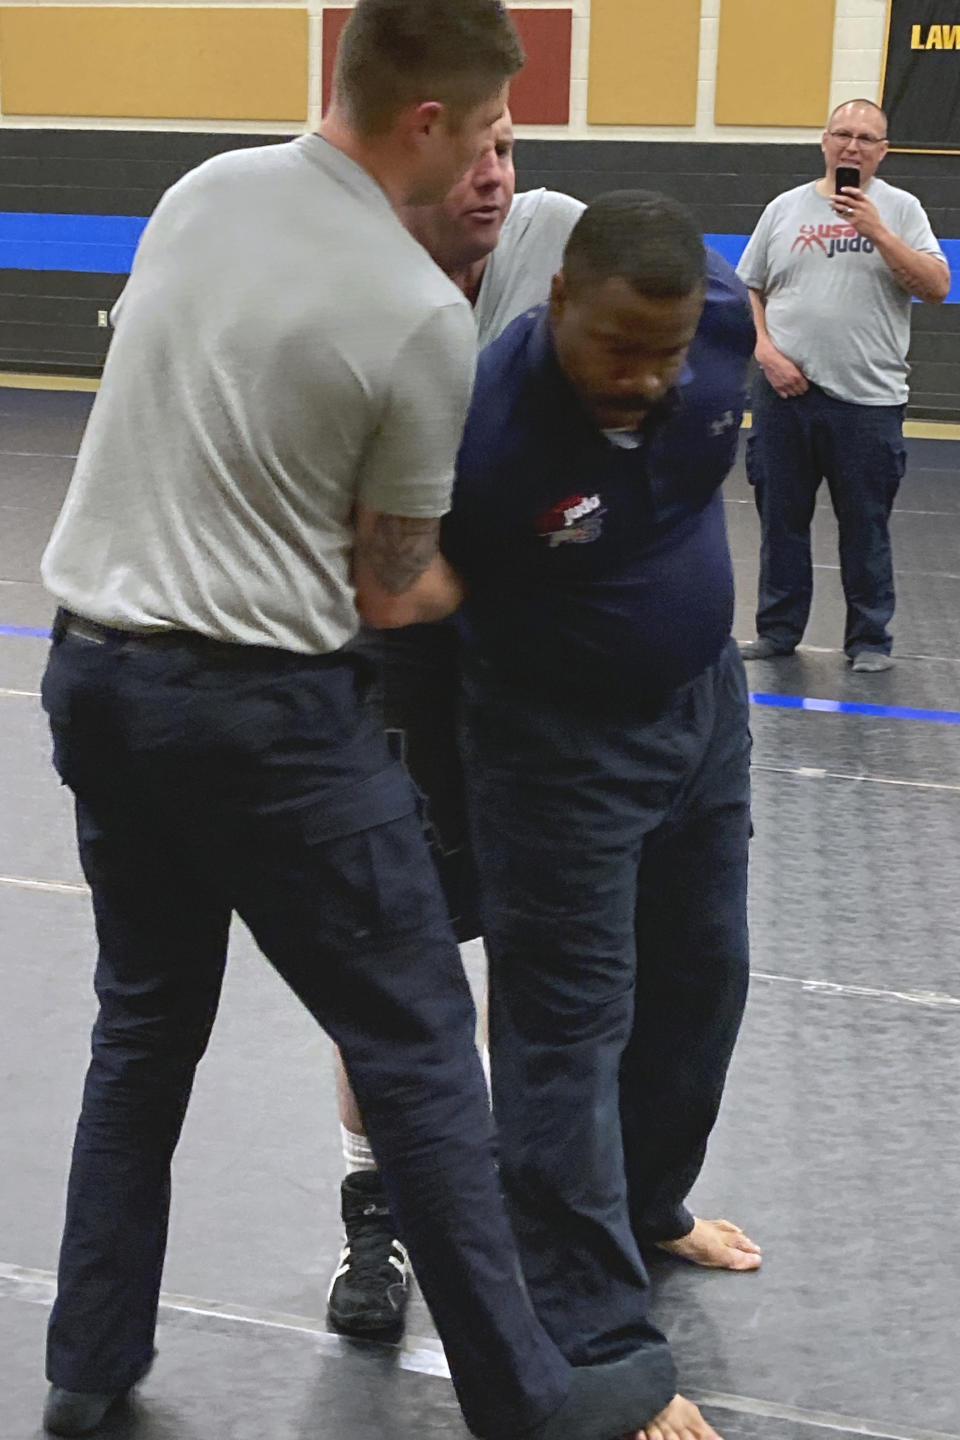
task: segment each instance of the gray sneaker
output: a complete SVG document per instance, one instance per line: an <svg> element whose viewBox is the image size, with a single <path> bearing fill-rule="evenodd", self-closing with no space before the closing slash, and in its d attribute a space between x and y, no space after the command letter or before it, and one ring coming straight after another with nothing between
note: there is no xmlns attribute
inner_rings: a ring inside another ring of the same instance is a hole
<svg viewBox="0 0 960 1440"><path fill-rule="evenodd" d="M771 639L762 635L753 641L739 644L740 655L745 661L754 660L762 660L791 655L795 652L793 647L785 649L779 646Z"/></svg>
<svg viewBox="0 0 960 1440"><path fill-rule="evenodd" d="M94 1394L75 1392L51 1386L44 1406L43 1419L44 1428L47 1433L64 1437L80 1437L87 1436L100 1427L110 1411L123 1400L128 1392L119 1392L111 1394Z"/></svg>
<svg viewBox="0 0 960 1440"><path fill-rule="evenodd" d="M71 1391L51 1385L46 1400L43 1413L43 1426L47 1433L64 1437L81 1437L89 1435L99 1428L110 1412L126 1400L134 1386L118 1392L97 1394ZM152 1358L134 1385L138 1385L148 1375L153 1363Z"/></svg>
<svg viewBox="0 0 960 1440"><path fill-rule="evenodd" d="M852 660L852 671L858 673L877 673L889 670L893 667L894 661L891 656L883 652L867 650L862 650L855 655Z"/></svg>

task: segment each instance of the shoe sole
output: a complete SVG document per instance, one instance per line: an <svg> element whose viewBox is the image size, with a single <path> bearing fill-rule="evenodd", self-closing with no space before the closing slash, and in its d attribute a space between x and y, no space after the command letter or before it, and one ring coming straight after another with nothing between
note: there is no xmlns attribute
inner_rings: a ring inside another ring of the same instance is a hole
<svg viewBox="0 0 960 1440"><path fill-rule="evenodd" d="M397 1343L403 1336L405 1325L405 1316L389 1325L364 1325L355 1319L344 1322L328 1311L327 1322L337 1334L354 1339L376 1341L383 1343Z"/></svg>

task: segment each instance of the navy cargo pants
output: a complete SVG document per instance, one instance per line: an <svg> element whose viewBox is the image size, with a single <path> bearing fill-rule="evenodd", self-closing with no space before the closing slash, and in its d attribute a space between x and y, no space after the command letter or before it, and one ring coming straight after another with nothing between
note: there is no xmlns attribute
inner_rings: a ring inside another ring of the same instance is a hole
<svg viewBox="0 0 960 1440"><path fill-rule="evenodd" d="M761 521L762 538L756 631L786 652L794 649L804 634L811 606L813 583L810 532L819 487L825 478L839 527L840 568L847 609L843 648L850 659L866 649L889 654L893 643L888 627L894 611L895 597L889 518L907 464L903 427L904 406L862 406L835 399L813 385L800 396L781 398L761 374L753 391L753 430L747 446L747 467Z"/></svg>
<svg viewBox="0 0 960 1440"><path fill-rule="evenodd" d="M676 693L656 719L601 718L522 691L481 664L470 663L465 684L464 751L490 973L490 1043L494 1110L499 1132L502 1180L531 1298L545 1328L574 1365L615 1359L634 1347L646 1324L641 1246L687 1234L694 1220L683 1203L701 1167L744 1008L748 979L746 908L750 742L744 669L732 641L717 664Z"/></svg>
<svg viewBox="0 0 960 1440"><path fill-rule="evenodd" d="M99 945L95 982L100 1005L73 1154L56 1300L48 1332L48 1378L63 1389L105 1393L126 1389L141 1376L153 1352L170 1195L170 1163L218 1004L232 911L243 918L270 962L340 1046L382 1170L392 1209L442 1338L467 1421L478 1435L513 1439L558 1409L569 1387L570 1369L537 1321L519 1280L518 1259L493 1167L490 1112L474 1041L475 1013L406 774L389 756L384 735L357 682L364 662L347 656L309 657L183 638L82 638L60 617L43 685L59 775L75 794L80 854L93 899ZM637 1376L651 1374L649 1415L672 1395L672 1369L663 1339L651 1326Z"/></svg>

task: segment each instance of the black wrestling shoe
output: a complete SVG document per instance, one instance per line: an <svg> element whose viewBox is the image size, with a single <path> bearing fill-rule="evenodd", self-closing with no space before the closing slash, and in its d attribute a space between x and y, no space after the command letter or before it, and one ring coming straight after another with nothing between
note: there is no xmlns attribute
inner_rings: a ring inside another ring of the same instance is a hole
<svg viewBox="0 0 960 1440"><path fill-rule="evenodd" d="M395 1340L402 1334L405 1312L409 1297L410 1269L407 1251L395 1236L394 1224L380 1177L376 1171L359 1171L349 1174L342 1183L341 1203L346 1239L328 1295L328 1320L338 1332L357 1338Z"/></svg>

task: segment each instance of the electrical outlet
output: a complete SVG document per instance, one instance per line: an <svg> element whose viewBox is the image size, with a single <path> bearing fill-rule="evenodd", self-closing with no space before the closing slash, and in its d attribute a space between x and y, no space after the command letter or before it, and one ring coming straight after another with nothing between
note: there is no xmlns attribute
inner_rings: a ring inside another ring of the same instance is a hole
<svg viewBox="0 0 960 1440"><path fill-rule="evenodd" d="M97 324L99 328L109 328L109 311L105 309L99 309L97 313Z"/></svg>

